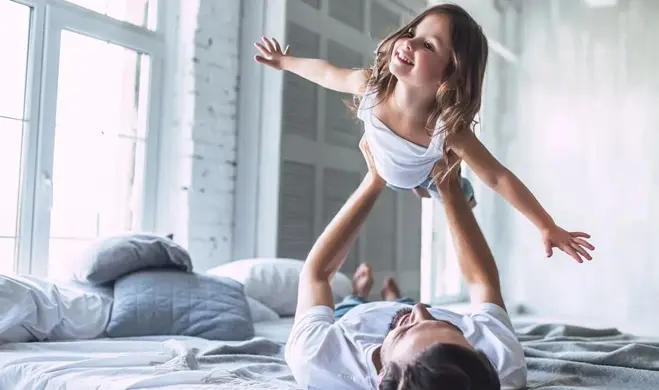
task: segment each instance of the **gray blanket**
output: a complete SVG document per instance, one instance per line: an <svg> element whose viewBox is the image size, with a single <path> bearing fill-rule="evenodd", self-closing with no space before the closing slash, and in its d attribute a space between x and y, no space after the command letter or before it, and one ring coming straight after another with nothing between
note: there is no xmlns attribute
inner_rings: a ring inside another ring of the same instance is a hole
<svg viewBox="0 0 659 390"><path fill-rule="evenodd" d="M529 377L529 389L573 390L594 389L638 390L659 389L659 340L651 340L620 333L614 329L591 329L566 325L542 324L515 324L527 358ZM206 383L213 384L215 389L267 389L282 390L299 389L283 359L283 345L263 338L255 338L244 342L211 342L207 349L191 351L185 357L181 356L166 365L175 364L180 367L162 367L173 369L200 369L211 372L203 379Z"/></svg>
<svg viewBox="0 0 659 390"><path fill-rule="evenodd" d="M283 357L284 345L261 337L256 337L247 341L210 341L205 349L187 349L185 345L173 340L165 342L165 347L171 351L172 359L165 363L156 365L156 371L200 370L208 373L201 381L215 389L230 389L234 390L247 389L297 390L301 389L296 383Z"/></svg>
<svg viewBox="0 0 659 390"><path fill-rule="evenodd" d="M573 390L594 389L638 390L659 389L659 340L653 340L620 333L617 329L592 329L574 326L553 324L527 325L517 324L516 330L524 348L528 369L529 389Z"/></svg>

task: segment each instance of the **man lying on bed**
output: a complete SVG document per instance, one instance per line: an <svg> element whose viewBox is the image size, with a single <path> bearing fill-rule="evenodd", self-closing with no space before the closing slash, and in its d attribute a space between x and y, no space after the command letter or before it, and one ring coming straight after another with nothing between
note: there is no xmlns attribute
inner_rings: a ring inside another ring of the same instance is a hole
<svg viewBox="0 0 659 390"><path fill-rule="evenodd" d="M488 246L455 177L447 178L439 187L462 273L469 287L470 299L476 310L470 315L464 316L439 308L428 308L422 304L411 305L405 302L389 301L356 304L353 300L347 313L340 306L335 310L329 281L341 266L359 231L385 185L375 170L367 145L362 141L361 148L369 167L369 172L356 191L336 215L318 239L309 254L300 277L296 318L286 348L286 359L297 381L306 389L420 389L483 390L524 387L526 383L526 366L522 348L515 336L501 294L497 268Z"/></svg>

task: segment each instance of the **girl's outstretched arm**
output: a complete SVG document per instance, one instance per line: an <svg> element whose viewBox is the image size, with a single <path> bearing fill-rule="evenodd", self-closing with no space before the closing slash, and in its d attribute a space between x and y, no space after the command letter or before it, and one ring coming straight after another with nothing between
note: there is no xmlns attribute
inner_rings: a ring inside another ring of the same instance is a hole
<svg viewBox="0 0 659 390"><path fill-rule="evenodd" d="M547 257L552 256L552 248L556 247L573 257L577 262L582 262L584 258L588 260L593 259L586 250L594 250L593 246L584 239L591 238L588 234L580 232L568 232L556 225L551 217L531 192L518 177L505 167L495 158L472 132L464 131L450 139L449 148L455 152L459 157L463 159L480 179L503 197L514 207L532 222L541 232Z"/></svg>
<svg viewBox="0 0 659 390"><path fill-rule="evenodd" d="M285 70L296 74L325 88L340 92L358 95L363 93L363 88L367 80L367 75L365 69L346 69L335 66L324 60L319 59L295 57L288 54L291 46L287 46L283 51L280 45L276 39L263 37L261 42L255 42L255 45L262 55L255 56L255 60L260 63L269 66L278 70Z"/></svg>

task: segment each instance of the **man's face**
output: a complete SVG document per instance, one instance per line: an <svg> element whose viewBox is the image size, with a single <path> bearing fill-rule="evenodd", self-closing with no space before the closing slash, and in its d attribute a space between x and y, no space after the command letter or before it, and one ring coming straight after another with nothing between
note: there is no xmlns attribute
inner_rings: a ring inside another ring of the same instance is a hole
<svg viewBox="0 0 659 390"><path fill-rule="evenodd" d="M473 346L468 342L460 330L450 323L438 320L433 317L423 304L418 304L411 308L402 309L395 314L390 324L389 331L383 343L380 353L383 365L393 362L400 364L405 364L414 360L422 351L435 344L456 344L474 351Z"/></svg>

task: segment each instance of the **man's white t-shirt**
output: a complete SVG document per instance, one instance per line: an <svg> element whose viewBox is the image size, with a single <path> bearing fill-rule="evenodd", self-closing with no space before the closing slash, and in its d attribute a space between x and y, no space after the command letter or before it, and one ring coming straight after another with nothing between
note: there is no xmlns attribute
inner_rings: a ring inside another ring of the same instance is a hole
<svg viewBox="0 0 659 390"><path fill-rule="evenodd" d="M297 319L290 334L285 351L286 360L297 382L306 389L328 389L332 390L355 389L376 389L378 385L378 375L372 360L372 354L382 343L388 331L389 324L398 310L411 306L396 302L373 302L360 305L350 310L338 321L334 321L334 311L326 306L317 306L311 308ZM488 303L479 305L470 315L463 315L439 308L430 308L429 311L436 319L446 321L459 328L474 348L483 351L497 370L503 389L518 389L526 386L527 376L526 364L522 347L515 335L508 315L502 308L494 304Z"/></svg>

